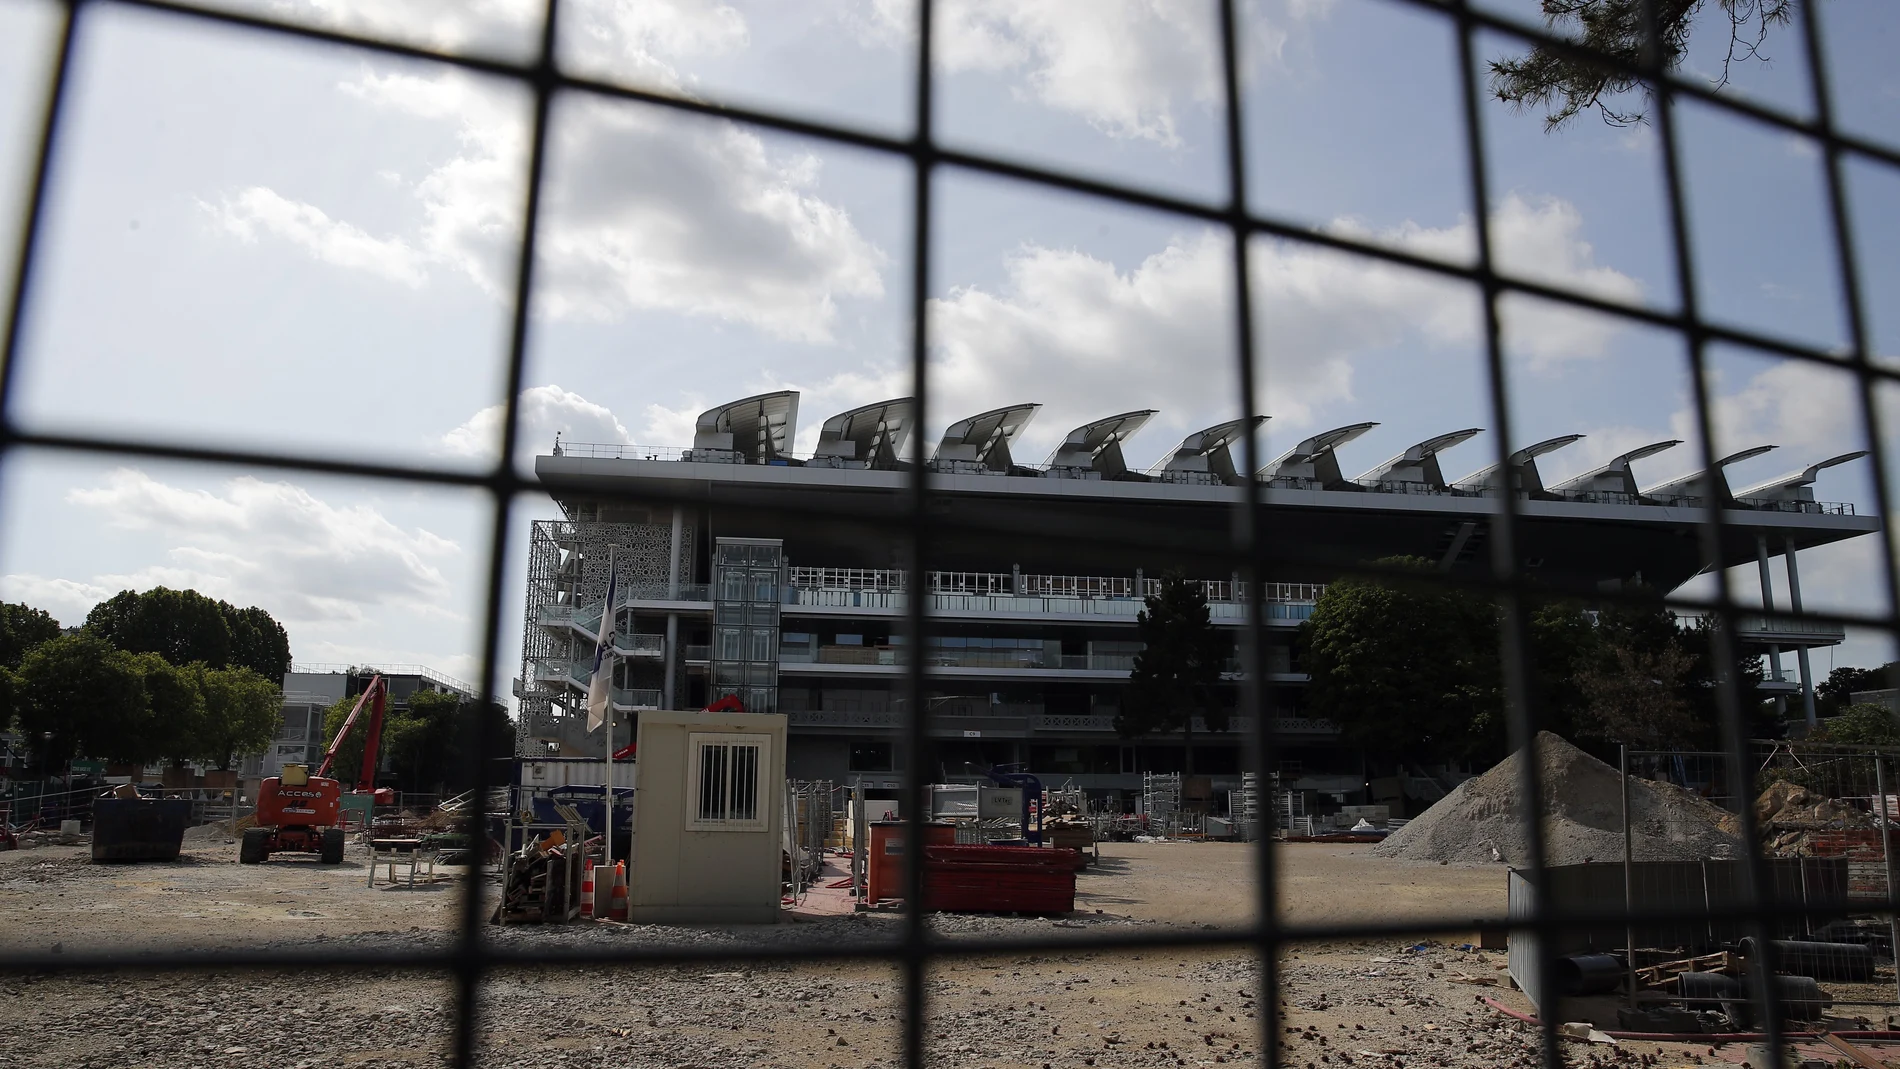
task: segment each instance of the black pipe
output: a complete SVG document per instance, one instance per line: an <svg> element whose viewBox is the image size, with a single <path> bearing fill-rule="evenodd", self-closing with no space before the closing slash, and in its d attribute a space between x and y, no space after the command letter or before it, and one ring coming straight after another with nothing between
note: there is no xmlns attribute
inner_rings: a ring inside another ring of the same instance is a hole
<svg viewBox="0 0 1900 1069"><path fill-rule="evenodd" d="M1820 981L1858 983L1872 983L1874 975L1874 956L1871 948L1862 944L1783 940L1774 940L1773 946L1780 973L1808 976ZM1756 940L1752 936L1740 940L1739 953L1752 964L1762 960Z"/></svg>
<svg viewBox="0 0 1900 1069"><path fill-rule="evenodd" d="M1554 964L1556 984L1566 996L1581 996L1607 993L1615 990L1624 980L1625 968L1622 959L1610 954L1584 954L1560 958Z"/></svg>

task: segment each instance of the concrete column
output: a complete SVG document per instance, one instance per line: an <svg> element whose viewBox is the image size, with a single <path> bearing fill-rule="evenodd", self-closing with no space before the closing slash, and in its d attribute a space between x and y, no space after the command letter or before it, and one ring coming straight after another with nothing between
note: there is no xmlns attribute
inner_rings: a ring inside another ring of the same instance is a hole
<svg viewBox="0 0 1900 1069"><path fill-rule="evenodd" d="M678 613L669 611L666 619L665 646L663 656L662 707L669 710L676 709L675 694L676 678L680 671L682 662L678 647ZM667 582L667 595L669 600L677 600L679 595L683 523L683 508L677 504L673 509L669 550L669 562Z"/></svg>
<svg viewBox="0 0 1900 1069"><path fill-rule="evenodd" d="M1809 650L1805 645L1797 649L1797 662L1802 689L1803 709L1806 722L1811 728L1817 725L1817 718ZM1784 539L1784 557L1788 580L1791 610L1798 615L1802 610L1802 601L1798 575L1797 550L1794 538Z"/></svg>
<svg viewBox="0 0 1900 1069"><path fill-rule="evenodd" d="M1765 624L1769 624L1773 611L1772 581L1768 560L1768 544L1765 534L1758 534L1758 570ZM1779 646L1769 646L1770 679L1778 683L1784 680ZM1786 720L1786 696L1778 693L1775 698L1777 717Z"/></svg>

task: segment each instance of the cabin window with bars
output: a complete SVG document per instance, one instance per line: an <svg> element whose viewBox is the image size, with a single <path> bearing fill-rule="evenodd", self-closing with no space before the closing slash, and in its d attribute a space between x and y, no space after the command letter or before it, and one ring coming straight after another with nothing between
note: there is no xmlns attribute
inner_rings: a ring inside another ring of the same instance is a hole
<svg viewBox="0 0 1900 1069"><path fill-rule="evenodd" d="M704 831L762 831L767 827L763 778L771 737L761 734L693 733L689 734L689 829Z"/></svg>

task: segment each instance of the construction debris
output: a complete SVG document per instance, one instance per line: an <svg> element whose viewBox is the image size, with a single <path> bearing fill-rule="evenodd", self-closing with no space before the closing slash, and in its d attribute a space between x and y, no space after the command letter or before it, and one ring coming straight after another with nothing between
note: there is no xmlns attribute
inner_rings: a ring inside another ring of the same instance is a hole
<svg viewBox="0 0 1900 1069"><path fill-rule="evenodd" d="M1523 758L1521 751L1456 789L1373 848L1374 857L1437 862L1500 862L1521 866L1531 859L1524 824L1530 813L1519 792ZM1538 735L1547 864L1562 865L1621 859L1623 850L1621 780L1618 771L1550 732ZM1630 788L1636 860L1695 860L1744 856L1735 816L1674 785L1632 778Z"/></svg>

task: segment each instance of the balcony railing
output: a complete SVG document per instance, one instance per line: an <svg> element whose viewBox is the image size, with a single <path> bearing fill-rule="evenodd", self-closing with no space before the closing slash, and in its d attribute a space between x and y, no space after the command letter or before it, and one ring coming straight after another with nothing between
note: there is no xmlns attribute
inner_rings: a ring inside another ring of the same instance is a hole
<svg viewBox="0 0 1900 1069"><path fill-rule="evenodd" d="M1138 581L1134 576L1091 576L964 572L931 572L927 574L927 592L933 595L1093 600L1124 599L1137 602L1160 591L1159 579L1145 578ZM804 593L860 592L901 593L910 589L908 573L897 569L858 569L795 567L791 569L790 586ZM1273 583L1263 585L1264 599L1270 602L1314 602L1325 589L1323 584ZM1248 588L1226 580L1201 580L1195 582L1209 602L1245 602Z"/></svg>
<svg viewBox="0 0 1900 1069"><path fill-rule="evenodd" d="M665 651L665 636L661 634L617 633L614 637L614 644L617 650L628 654L662 656Z"/></svg>
<svg viewBox="0 0 1900 1069"><path fill-rule="evenodd" d="M1845 641L1845 630L1841 625L1826 621L1757 613L1736 616L1737 636L1745 641L1768 642L1778 637L1793 640L1790 645L1828 645Z"/></svg>
<svg viewBox="0 0 1900 1069"><path fill-rule="evenodd" d="M925 661L929 666L1015 670L1074 670L1132 672L1134 656L1133 652L1100 652L1084 654L1052 655L1039 648L1002 649L976 649L932 648ZM813 650L796 647L780 649L781 664L815 664L886 666L904 666L910 663L909 651L903 647L847 645L827 645Z"/></svg>

